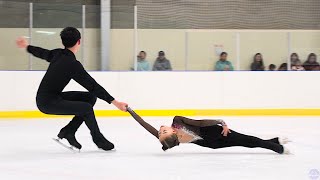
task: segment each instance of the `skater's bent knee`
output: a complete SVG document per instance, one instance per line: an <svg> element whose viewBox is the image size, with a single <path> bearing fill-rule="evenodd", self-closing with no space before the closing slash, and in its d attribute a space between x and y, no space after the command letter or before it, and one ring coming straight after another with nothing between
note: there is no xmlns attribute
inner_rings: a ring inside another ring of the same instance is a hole
<svg viewBox="0 0 320 180"><path fill-rule="evenodd" d="M45 114L50 114L50 113L45 107L41 106L37 106L40 112L44 113Z"/></svg>
<svg viewBox="0 0 320 180"><path fill-rule="evenodd" d="M94 106L97 100L97 98L94 94L90 93L90 98L88 103L92 105L90 106Z"/></svg>

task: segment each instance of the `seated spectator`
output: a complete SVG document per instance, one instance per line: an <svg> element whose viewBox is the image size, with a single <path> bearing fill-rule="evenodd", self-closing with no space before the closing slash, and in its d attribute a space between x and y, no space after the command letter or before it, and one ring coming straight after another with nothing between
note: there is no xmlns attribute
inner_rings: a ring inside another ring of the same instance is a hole
<svg viewBox="0 0 320 180"><path fill-rule="evenodd" d="M287 71L288 69L288 64L286 63L282 63L278 69L278 71Z"/></svg>
<svg viewBox="0 0 320 180"><path fill-rule="evenodd" d="M299 57L297 53L292 53L290 57L291 64L292 66L297 64L298 60L301 64Z"/></svg>
<svg viewBox="0 0 320 180"><path fill-rule="evenodd" d="M310 53L307 60L304 62L303 66L306 71L310 71L319 69L319 63L317 62L317 58L316 54L312 53Z"/></svg>
<svg viewBox="0 0 320 180"><path fill-rule="evenodd" d="M257 53L257 55L256 53L253 59L253 61L251 65L251 70L254 71L264 71L265 69L263 60L262 55L261 53Z"/></svg>
<svg viewBox="0 0 320 180"><path fill-rule="evenodd" d="M296 60L298 61L295 61L294 65L291 65L291 70L294 71L304 71L305 70L303 66L302 65L301 61L300 60Z"/></svg>
<svg viewBox="0 0 320 180"><path fill-rule="evenodd" d="M138 56L137 57L137 71L149 71L151 70L150 65L150 64L146 59L146 52L144 51L140 51ZM134 70L134 68L131 69Z"/></svg>
<svg viewBox="0 0 320 180"><path fill-rule="evenodd" d="M217 71L233 71L234 69L231 62L227 60L227 58L228 54L226 52L222 52L220 55L220 57L219 61L216 62L215 69Z"/></svg>
<svg viewBox="0 0 320 180"><path fill-rule="evenodd" d="M164 51L160 51L158 54L158 57L155 62L153 67L153 71L171 71L172 69L170 61L167 59L166 59Z"/></svg>
<svg viewBox="0 0 320 180"><path fill-rule="evenodd" d="M276 69L276 65L272 64L270 64L269 67L269 71L275 71Z"/></svg>

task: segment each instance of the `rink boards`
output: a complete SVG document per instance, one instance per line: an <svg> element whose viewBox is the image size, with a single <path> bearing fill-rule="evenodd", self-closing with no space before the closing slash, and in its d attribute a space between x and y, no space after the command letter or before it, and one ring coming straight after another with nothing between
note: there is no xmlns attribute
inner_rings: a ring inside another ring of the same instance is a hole
<svg viewBox="0 0 320 180"><path fill-rule="evenodd" d="M320 97L319 93L320 87L319 83L317 83L320 72L258 72L238 71L236 72L90 72L91 75L117 99L123 101L128 102L130 106L143 116L171 116L175 115L196 116L320 116ZM2 87L0 110L0 118L33 118L54 117L56 116L48 116L38 111L35 102L35 97L38 86L45 72L41 71L2 71L0 74L0 80L6 85ZM97 116L102 117L125 116L129 116L129 114L118 111L111 106L104 102L99 100L95 107ZM77 90L84 90L81 86L72 81L64 91Z"/></svg>

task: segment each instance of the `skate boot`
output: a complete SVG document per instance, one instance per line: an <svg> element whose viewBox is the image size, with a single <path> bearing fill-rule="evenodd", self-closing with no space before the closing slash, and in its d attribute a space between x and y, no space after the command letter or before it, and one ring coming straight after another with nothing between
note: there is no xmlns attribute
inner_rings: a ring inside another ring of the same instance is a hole
<svg viewBox="0 0 320 180"><path fill-rule="evenodd" d="M93 136L93 140L94 142L97 146L99 148L103 150L108 151L114 149L114 144L109 141L100 133L100 134Z"/></svg>
<svg viewBox="0 0 320 180"><path fill-rule="evenodd" d="M82 145L76 140L75 135L74 133L70 133L63 129L62 129L58 135L58 138L61 139L66 139L72 147L74 147L78 149L79 151L82 147Z"/></svg>

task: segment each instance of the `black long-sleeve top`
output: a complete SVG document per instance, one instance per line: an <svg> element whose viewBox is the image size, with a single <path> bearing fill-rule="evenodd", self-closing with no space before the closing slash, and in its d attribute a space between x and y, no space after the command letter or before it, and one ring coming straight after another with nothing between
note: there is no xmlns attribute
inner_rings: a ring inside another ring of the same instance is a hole
<svg viewBox="0 0 320 180"><path fill-rule="evenodd" d="M195 120L180 116L175 116L173 120L172 127L177 129L181 129L185 131L191 132L192 134L197 136L201 136L200 132L200 128L205 127L217 125L226 125L226 123L222 120ZM128 107L127 109L134 119L149 132L154 136L157 138L159 138L158 131L152 126L146 122L136 113L130 108Z"/></svg>
<svg viewBox="0 0 320 180"><path fill-rule="evenodd" d="M99 98L106 101L106 102L111 103L114 99L109 93L90 76L79 61L77 61L75 56L73 52L67 49L59 49L49 50L29 45L27 48L27 51L36 57L46 60L50 63L45 75L42 80L37 93L37 101L40 101L44 103L56 98L58 98L61 93L66 86L72 78L74 80L85 88L90 92L94 94Z"/></svg>
<svg viewBox="0 0 320 180"><path fill-rule="evenodd" d="M254 61L251 65L251 71L264 71L265 69L264 64L261 62Z"/></svg>

